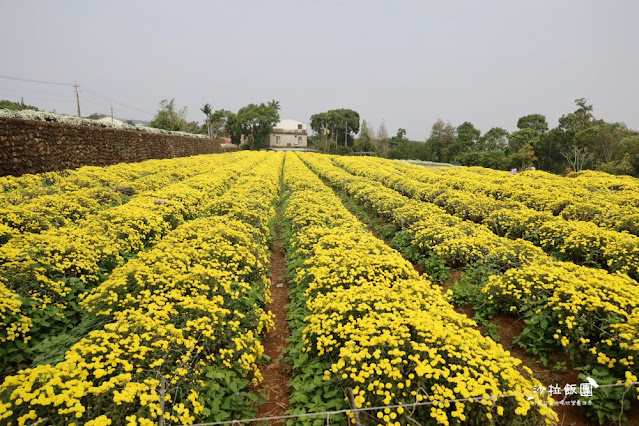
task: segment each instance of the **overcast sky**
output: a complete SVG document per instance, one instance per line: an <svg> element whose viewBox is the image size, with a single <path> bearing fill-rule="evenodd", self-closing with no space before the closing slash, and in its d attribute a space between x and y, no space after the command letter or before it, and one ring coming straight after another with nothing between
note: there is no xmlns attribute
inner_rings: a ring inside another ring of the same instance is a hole
<svg viewBox="0 0 639 426"><path fill-rule="evenodd" d="M190 119L200 121L205 117L199 110L204 103L235 111L244 105L277 99L281 104L281 116L308 122L312 114L338 108L352 108L377 128L383 119L391 135L402 126L412 140L424 140L437 117L455 124L470 121L483 132L494 126L515 130L518 117L531 113L544 113L553 128L562 114L573 111L575 98L586 97L594 107L595 116L610 121L622 121L639 130L639 0L615 1L556 0L514 1L292 1L60 1L2 0L0 7L0 75L55 82L79 83L82 114L107 113L112 103L116 117L150 120L161 99L175 97L177 106L188 106ZM0 99L23 100L42 109L75 114L75 100L72 87L30 83L0 78Z"/></svg>

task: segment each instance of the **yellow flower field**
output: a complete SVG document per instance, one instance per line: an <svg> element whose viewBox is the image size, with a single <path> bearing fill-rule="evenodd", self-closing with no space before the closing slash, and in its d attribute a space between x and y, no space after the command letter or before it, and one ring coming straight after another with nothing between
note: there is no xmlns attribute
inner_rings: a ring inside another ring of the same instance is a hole
<svg viewBox="0 0 639 426"><path fill-rule="evenodd" d="M0 424L175 425L254 418L264 400L257 390L270 359L265 354L265 337L273 328L270 254L276 238L286 254L286 285L291 301L287 319L291 334L283 358L291 375L287 425L337 424L390 425L425 424L460 425L542 425L561 421L552 405L563 398L539 390L546 384L526 364L494 339L485 326L497 313L521 321L523 329L514 341L539 362L561 355L582 382L594 378L600 386L590 395L577 395L580 411L599 423L622 423L637 405L639 343L639 181L590 171L561 177L541 172L508 173L479 168L431 168L377 158L246 151L0 178ZM459 312L467 300L478 315L473 319Z"/></svg>

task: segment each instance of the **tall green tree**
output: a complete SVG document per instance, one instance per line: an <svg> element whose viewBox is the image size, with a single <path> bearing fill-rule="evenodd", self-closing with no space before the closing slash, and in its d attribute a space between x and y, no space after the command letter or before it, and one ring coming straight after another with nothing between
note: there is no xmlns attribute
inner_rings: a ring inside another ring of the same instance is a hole
<svg viewBox="0 0 639 426"><path fill-rule="evenodd" d="M247 135L247 145L252 149L259 149L264 145L273 127L279 120L279 102L273 100L268 103L255 104L251 104L240 109L232 120L236 130L239 129L243 135Z"/></svg>
<svg viewBox="0 0 639 426"><path fill-rule="evenodd" d="M353 136L360 132L360 116L356 111L349 109L337 109L312 115L310 124L312 129L316 134L326 136L334 140L338 145L345 146L353 146Z"/></svg>
<svg viewBox="0 0 639 426"><path fill-rule="evenodd" d="M242 141L242 129L237 119L237 114L229 111L227 115L224 117L225 121L224 128L224 133L228 135L233 143L239 146Z"/></svg>
<svg viewBox="0 0 639 426"><path fill-rule="evenodd" d="M544 115L540 114L529 114L518 119L517 126L520 130L526 129L530 129L535 131L539 133L543 133L549 130L548 124Z"/></svg>
<svg viewBox="0 0 639 426"><path fill-rule="evenodd" d="M480 137L478 145L478 149L482 151L505 150L508 144L508 131L500 127L493 127Z"/></svg>
<svg viewBox="0 0 639 426"><path fill-rule="evenodd" d="M538 168L544 170L555 172L560 172L564 170L563 164L564 158L561 154L562 147L569 146L570 135L565 131L558 128L554 128L547 132L539 135L532 143L537 161Z"/></svg>
<svg viewBox="0 0 639 426"><path fill-rule="evenodd" d="M396 135L392 137L389 141L390 148L396 148L400 143L404 141L409 141L406 137L406 130L403 128L399 128L397 131Z"/></svg>
<svg viewBox="0 0 639 426"><path fill-rule="evenodd" d="M617 158L619 153L619 145L623 139L633 134L624 123L615 123L599 122L589 128L593 140L590 145L600 162L610 162Z"/></svg>
<svg viewBox="0 0 639 426"><path fill-rule="evenodd" d="M160 101L160 108L148 126L155 128L172 131L187 131L192 128L186 119L188 111L187 107L178 110L175 104L175 98L169 99L171 100L164 99Z"/></svg>
<svg viewBox="0 0 639 426"><path fill-rule="evenodd" d="M211 104L208 103L204 104L200 110L206 115L205 123L209 137L212 137L212 132L211 128L212 128L210 121L212 111L213 113Z"/></svg>
<svg viewBox="0 0 639 426"><path fill-rule="evenodd" d="M372 127L368 124L367 120L363 119L362 122L359 137L355 141L355 149L361 152L367 152L374 151L374 146L375 140L374 131Z"/></svg>
<svg viewBox="0 0 639 426"><path fill-rule="evenodd" d="M481 132L470 122L466 121L457 127L457 143L459 144L458 151L463 152L468 152L476 150L481 134Z"/></svg>
<svg viewBox="0 0 639 426"><path fill-rule="evenodd" d="M592 139L586 131L589 127L595 124L592 105L588 105L586 98L580 98L575 100L577 108L574 112L563 115L559 120L558 129L565 131L564 145L560 147L560 152L572 170L576 171L580 171L587 163L593 159Z"/></svg>
<svg viewBox="0 0 639 426"><path fill-rule="evenodd" d="M634 170L634 175L639 177L639 134L635 134L635 135L624 138L620 143L619 147L621 155L625 157Z"/></svg>
<svg viewBox="0 0 639 426"><path fill-rule="evenodd" d="M512 167L523 169L533 166L537 160L533 147L538 141L542 133L530 128L523 128L523 129L513 132L509 135L508 140L509 141L507 150L508 154L506 161Z"/></svg>
<svg viewBox="0 0 639 426"><path fill-rule="evenodd" d="M387 154L389 147L389 141L390 141L385 123L382 121L378 129L376 137L378 148L384 155Z"/></svg>
<svg viewBox="0 0 639 426"><path fill-rule="evenodd" d="M534 164L537 159L534 153L532 146L528 143L527 143L519 147L519 149L509 154L506 160L510 167L515 167L522 170L526 169L530 167Z"/></svg>
<svg viewBox="0 0 639 426"><path fill-rule="evenodd" d="M442 119L438 119L433 125L428 139L426 141L434 157L432 160L439 162L448 162L452 161L457 152L455 145L457 141L456 128L450 123L445 123Z"/></svg>
<svg viewBox="0 0 639 426"><path fill-rule="evenodd" d="M230 111L223 109L212 111L207 121L210 126L211 134L216 135L225 135L232 138L231 131L229 127L230 118L236 115Z"/></svg>
<svg viewBox="0 0 639 426"><path fill-rule="evenodd" d="M519 151L523 147L527 145L531 146L534 145L536 139L540 137L540 133L532 129L526 128L521 130L515 131L510 134L508 138L508 150L510 153Z"/></svg>
<svg viewBox="0 0 639 426"><path fill-rule="evenodd" d="M578 108L574 112L563 115L559 120L559 128L566 131L574 133L585 129L591 126L594 120L593 111L593 106L587 104L587 100L584 98L579 98L574 101Z"/></svg>

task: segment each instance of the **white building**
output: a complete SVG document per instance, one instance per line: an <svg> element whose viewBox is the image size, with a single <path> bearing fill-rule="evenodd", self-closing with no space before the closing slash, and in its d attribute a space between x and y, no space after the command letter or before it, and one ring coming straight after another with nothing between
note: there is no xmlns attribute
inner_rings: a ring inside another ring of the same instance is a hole
<svg viewBox="0 0 639 426"><path fill-rule="evenodd" d="M283 119L275 125L269 137L268 146L272 148L284 148L288 147L297 148L307 148L307 125L306 123L291 119Z"/></svg>

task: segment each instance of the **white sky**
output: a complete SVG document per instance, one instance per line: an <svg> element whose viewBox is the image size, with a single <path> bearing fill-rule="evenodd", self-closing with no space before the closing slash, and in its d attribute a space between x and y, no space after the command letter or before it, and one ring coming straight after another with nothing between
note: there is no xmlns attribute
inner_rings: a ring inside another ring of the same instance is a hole
<svg viewBox="0 0 639 426"><path fill-rule="evenodd" d="M574 99L585 96L594 107L595 117L622 122L639 130L639 0L438 1L292 1L63 1L3 0L0 5L0 75L80 84L82 114L108 113L111 102L95 94L99 93L117 101L113 106L116 117L149 120L161 99L176 97L176 105L189 107L189 119L201 122L204 117L199 108L205 103L235 111L246 104L280 100L282 116L309 122L311 114L337 108L352 108L376 127L384 120L390 135L403 126L412 140L424 140L437 117L456 125L469 120L483 132L496 125L513 131L518 117L531 113L544 113L554 128L560 115L574 110ZM20 101L60 113L76 113L73 88L0 79L0 98Z"/></svg>

